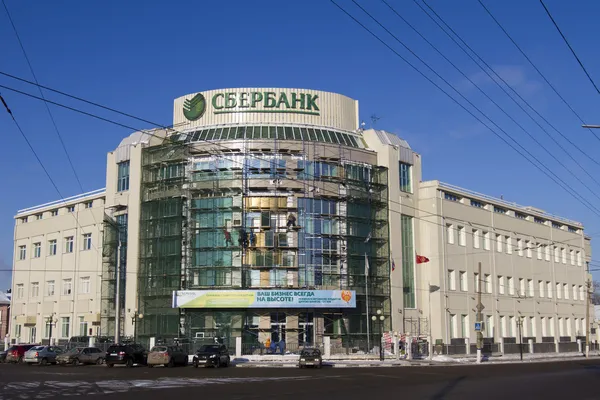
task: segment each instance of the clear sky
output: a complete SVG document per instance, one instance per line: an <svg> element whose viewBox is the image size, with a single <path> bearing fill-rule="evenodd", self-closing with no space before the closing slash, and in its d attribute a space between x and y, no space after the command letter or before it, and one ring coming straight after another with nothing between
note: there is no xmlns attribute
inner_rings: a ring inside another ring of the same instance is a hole
<svg viewBox="0 0 600 400"><path fill-rule="evenodd" d="M300 87L338 92L360 100L361 118L371 126L370 115L379 115L376 127L397 133L422 155L424 180L436 179L585 222L587 232L598 238L600 218L551 181L382 45L327 0L283 1L114 1L93 2L69 0L59 2L6 0L40 83L167 125L172 121L172 100L182 95L208 89L234 87ZM600 209L600 188L563 152L566 148L596 180L600 168L560 138L558 147L485 76L411 0L387 0L411 23L570 169L597 195L591 193L557 163L378 0L357 0L452 84L578 192ZM455 1L429 0L429 4L507 81L561 132L597 160L600 141L580 127L580 123L513 46L475 0ZM577 65L537 0L484 1L528 55L586 122L600 124L600 97ZM59 198L5 111L0 109L0 132L2 139L0 210L0 290L9 287L13 247L13 217L17 210ZM86 191L105 186L105 153L114 149L129 130L53 107L53 114ZM64 196L80 192L42 102L0 89ZM547 5L595 80L600 84L597 17L600 13L600 2L593 0L573 2L546 0ZM4 10L0 8L0 70L32 79ZM430 76L434 76L349 0L336 0ZM48 93L46 97L141 128L151 127ZM37 94L36 89L0 76L0 84Z"/></svg>

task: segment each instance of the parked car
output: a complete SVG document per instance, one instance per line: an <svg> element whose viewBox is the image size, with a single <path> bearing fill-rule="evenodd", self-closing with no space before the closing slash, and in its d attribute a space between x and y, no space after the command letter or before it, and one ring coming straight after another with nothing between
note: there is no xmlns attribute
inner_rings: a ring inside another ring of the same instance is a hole
<svg viewBox="0 0 600 400"><path fill-rule="evenodd" d="M29 365L36 364L44 365L51 364L57 364L56 357L66 351L61 346L35 346L30 349L26 351L24 356L23 361Z"/></svg>
<svg viewBox="0 0 600 400"><path fill-rule="evenodd" d="M31 344L20 344L16 345L10 347L7 351L6 362L11 363L22 363L26 351L37 345Z"/></svg>
<svg viewBox="0 0 600 400"><path fill-rule="evenodd" d="M147 352L141 345L135 344L116 344L110 346L107 351L105 357L105 364L110 368L117 364L123 364L129 367L133 367L134 364L146 364L147 360Z"/></svg>
<svg viewBox="0 0 600 400"><path fill-rule="evenodd" d="M4 363L6 359L7 352L5 349L4 351L0 351L0 363Z"/></svg>
<svg viewBox="0 0 600 400"><path fill-rule="evenodd" d="M101 349L94 347L78 347L72 349L65 353L58 356L56 361L60 364L70 364L74 365L83 364L94 364L101 365L104 361L104 353Z"/></svg>
<svg viewBox="0 0 600 400"><path fill-rule="evenodd" d="M306 348L301 351L299 362L299 367L302 368L309 366L317 368L322 368L322 355L320 350L315 348Z"/></svg>
<svg viewBox="0 0 600 400"><path fill-rule="evenodd" d="M200 348L196 353L193 358L193 365L196 369L200 366L212 366L216 368L223 366L228 367L230 364L230 358L229 353L225 345L213 344L215 345L205 345Z"/></svg>
<svg viewBox="0 0 600 400"><path fill-rule="evenodd" d="M173 367L178 365L182 366L186 366L188 363L188 355L182 348L175 346L154 346L148 355L147 362L148 367L152 367L156 365L163 365L166 367Z"/></svg>

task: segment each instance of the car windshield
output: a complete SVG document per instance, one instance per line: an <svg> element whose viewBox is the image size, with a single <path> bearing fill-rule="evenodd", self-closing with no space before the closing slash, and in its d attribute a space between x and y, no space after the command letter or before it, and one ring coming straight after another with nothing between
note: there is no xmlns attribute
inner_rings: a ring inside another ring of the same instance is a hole
<svg viewBox="0 0 600 400"><path fill-rule="evenodd" d="M68 354L76 354L81 352L82 350L82 348L72 348L74 349L70 349L67 353Z"/></svg>
<svg viewBox="0 0 600 400"><path fill-rule="evenodd" d="M168 350L167 347L163 346L157 346L152 348L151 352L166 352Z"/></svg>
<svg viewBox="0 0 600 400"><path fill-rule="evenodd" d="M220 347L215 345L205 345L201 347L199 351L201 352L210 353L218 353Z"/></svg>
<svg viewBox="0 0 600 400"><path fill-rule="evenodd" d="M18 349L17 348L16 346L15 346L13 346L9 348L8 347L7 352L11 352Z"/></svg>
<svg viewBox="0 0 600 400"><path fill-rule="evenodd" d="M39 351L44 349L46 347L44 346L35 346L31 348L30 351Z"/></svg>
<svg viewBox="0 0 600 400"><path fill-rule="evenodd" d="M301 356L318 356L320 355L320 351L317 349L307 349L302 351Z"/></svg>
<svg viewBox="0 0 600 400"><path fill-rule="evenodd" d="M111 352L113 353L126 350L124 346L112 346L108 348L107 352Z"/></svg>

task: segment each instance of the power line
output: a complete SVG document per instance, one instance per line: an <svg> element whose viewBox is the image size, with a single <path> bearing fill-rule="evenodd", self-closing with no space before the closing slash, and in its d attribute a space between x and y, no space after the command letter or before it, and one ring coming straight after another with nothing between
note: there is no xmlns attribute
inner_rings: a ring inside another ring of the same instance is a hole
<svg viewBox="0 0 600 400"><path fill-rule="evenodd" d="M376 22L392 36L394 37L437 76L456 92L481 114L509 138L526 153L538 163L545 168L547 172L522 153L471 111L458 101L415 66L378 36L333 0L331 2L384 45L405 62L412 68L462 108L494 134L558 185L587 208L598 216L600 216L597 208L592 205L589 201L579 194L569 185L565 182L536 157L524 147L509 134L501 128L462 94L457 89L441 76L398 39L375 19L371 16ZM553 175L549 176L548 172ZM557 180L563 184L558 183Z"/></svg>
<svg viewBox="0 0 600 400"><path fill-rule="evenodd" d="M559 27L557 23L551 14L549 10L542 0L540 0L540 4L541 3L548 16L557 30L568 47L575 58L586 75L598 93L600 94L600 90L595 83L585 67L580 59Z"/></svg>
<svg viewBox="0 0 600 400"><path fill-rule="evenodd" d="M580 121L584 126L585 124L583 119L565 99L551 83L521 48L517 43L502 25L495 17L491 12L484 4L481 0L477 0L479 3L513 44L532 66L544 80L548 85L562 101ZM594 136L594 137L600 141L600 137L595 133L593 129L588 129ZM427 3L423 0L426 5Z"/></svg>
<svg viewBox="0 0 600 400"><path fill-rule="evenodd" d="M81 191L81 192L85 192L80 179L73 164L73 163L57 125L53 115L50 110L48 105L45 101L44 104L63 150ZM16 37L24 56L27 63L30 71L36 83L39 83L37 78L35 74L31 63L28 57L21 39L7 6L4 0L2 0L3 5ZM41 96L45 99L42 89L38 86L39 91Z"/></svg>

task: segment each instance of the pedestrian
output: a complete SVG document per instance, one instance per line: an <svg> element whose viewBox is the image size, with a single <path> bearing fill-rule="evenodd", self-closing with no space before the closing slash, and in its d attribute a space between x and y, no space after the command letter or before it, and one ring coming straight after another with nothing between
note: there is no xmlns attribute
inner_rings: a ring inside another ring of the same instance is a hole
<svg viewBox="0 0 600 400"><path fill-rule="evenodd" d="M267 340L265 342L265 348L267 349L267 353L270 353L271 341L270 337L269 339L268 337Z"/></svg>
<svg viewBox="0 0 600 400"><path fill-rule="evenodd" d="M226 248L229 244L233 245L233 242L231 237L231 233L225 228L223 230L224 232L225 240L225 244Z"/></svg>

